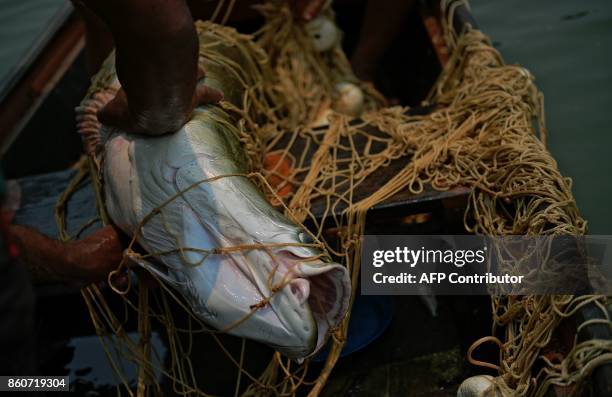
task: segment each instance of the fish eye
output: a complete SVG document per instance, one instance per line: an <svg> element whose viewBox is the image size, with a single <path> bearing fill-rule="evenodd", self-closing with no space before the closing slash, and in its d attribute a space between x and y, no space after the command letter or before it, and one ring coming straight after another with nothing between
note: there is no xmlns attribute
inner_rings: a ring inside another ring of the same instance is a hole
<svg viewBox="0 0 612 397"><path fill-rule="evenodd" d="M311 235L303 231L298 234L298 239L301 243L306 244L314 244L315 241Z"/></svg>

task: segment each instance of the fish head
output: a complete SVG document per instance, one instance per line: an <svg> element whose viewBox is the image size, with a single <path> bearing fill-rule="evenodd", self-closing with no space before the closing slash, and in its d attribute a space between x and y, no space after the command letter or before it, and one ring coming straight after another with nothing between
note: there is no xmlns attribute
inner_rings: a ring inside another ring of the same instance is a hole
<svg viewBox="0 0 612 397"><path fill-rule="evenodd" d="M345 316L349 305L351 286L347 269L325 257L320 249L313 247L307 233L293 228L276 234L266 241L252 240L222 245L215 252L204 257L197 253L185 253L185 262L192 265L171 272L195 314L201 319L221 330L231 334L265 343L290 358L305 358L317 352L326 342L330 332L339 325ZM209 238L219 239L219 235L215 234ZM276 231L281 229L277 224Z"/></svg>
<svg viewBox="0 0 612 397"><path fill-rule="evenodd" d="M255 340L271 346L289 358L302 358L312 355L324 345L331 330L340 324L348 309L351 287L348 272L345 267L333 262L314 243L308 232L293 225L272 208L273 213L265 216L252 210L248 216L240 216L240 211L234 211L221 226L216 219L215 226L219 229L208 238L215 239L220 251L211 255L199 266L190 269L189 280L198 299L192 300L194 311L220 329L235 335ZM196 256L190 262L202 260Z"/></svg>
<svg viewBox="0 0 612 397"><path fill-rule="evenodd" d="M244 274L244 281L251 284L257 301L250 305L252 316L237 328L236 332L257 340L262 340L290 358L307 357L317 352L326 342L330 330L338 326L345 316L348 309L351 292L350 277L345 267L333 262L320 242L315 241L315 237L297 222L291 220L277 209L271 206L259 189L244 178L226 179L224 187L234 194L224 194L228 199L218 212L226 215L225 223L218 224L220 233L224 236L224 244L242 244L243 249L232 256L236 268Z"/></svg>
<svg viewBox="0 0 612 397"><path fill-rule="evenodd" d="M169 222L181 236L180 246L196 248L198 250L184 250L172 264L166 259L168 267L167 275L182 293L197 316L217 329L268 344L290 358L303 358L315 353L324 345L331 330L338 326L347 313L351 291L350 279L346 267L333 262L320 243L316 243L307 230L270 205L260 190L239 167L228 145L217 135L206 138L195 160L177 166L178 170L171 173L172 184L185 191L196 181L209 178L214 180L187 191L180 201L182 207L168 210L181 216L181 220ZM200 126L197 137L202 138L204 129ZM215 179L216 175L235 175ZM159 227L160 233L164 233L166 229ZM170 139L179 139L179 134Z"/></svg>
<svg viewBox="0 0 612 397"><path fill-rule="evenodd" d="M290 358L302 358L314 354L325 344L330 331L337 327L346 315L349 303L351 287L347 269L323 256L319 249L295 245L286 245L281 247L250 250L245 256L247 265L253 268L250 272L253 284L257 285L260 291L265 291L265 297L255 305L256 310L253 314L253 324L259 324L264 330L273 331L265 339L267 343ZM298 244L305 235L302 231L293 244Z"/></svg>

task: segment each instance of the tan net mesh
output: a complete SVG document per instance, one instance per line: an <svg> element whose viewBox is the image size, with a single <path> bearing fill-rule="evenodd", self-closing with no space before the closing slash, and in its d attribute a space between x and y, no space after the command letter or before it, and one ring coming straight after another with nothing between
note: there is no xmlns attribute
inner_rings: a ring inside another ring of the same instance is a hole
<svg viewBox="0 0 612 397"><path fill-rule="evenodd" d="M214 35L214 40L201 43L201 55L241 73L243 95L238 103L223 102L222 107L235 121L229 129L239 137L248 155L252 178L278 208L297 223L309 222L316 241L350 270L355 294L360 266L360 235L364 233L366 211L402 190L420 193L428 185L440 191L460 186L472 189L464 219L467 232L489 235L525 234L584 235L587 225L579 214L571 192L571 181L560 174L553 158L545 148L542 99L529 72L518 66L507 66L484 34L472 29L460 35L452 30L452 12L459 2L444 2L446 43L453 53L426 101L436 105L434 112L421 116L407 116L404 107L384 107L384 99L373 88L356 80L339 45L325 54L315 51L302 24L295 22L288 7L281 1L259 7L267 22L254 37L240 35L231 29L210 23L198 23L199 32ZM161 389L153 377L153 366L157 366L178 394L208 395L197 383L190 356L193 338L213 338L236 368L236 396L289 396L306 389L311 397L319 394L339 357L347 330L348 318L332 334L332 349L322 370L307 382L308 361L299 365L275 353L262 373L250 373L243 365L250 352L243 340L240 352L229 352L215 332L191 315L186 324L176 326L169 302L174 300L190 312L172 290L164 286L153 294L142 283L138 291L129 288L116 291L124 298L125 313L113 313L96 285L83 289L83 295L112 366L130 396L134 393L111 354L112 349L140 365L138 395ZM499 364L474 363L499 369L499 389L506 395L542 396L551 384L564 385L581 382L598 365L612 358L612 342L599 340L579 343L562 360L554 362L541 354L559 323L585 304L595 302L605 314L604 296L493 297L493 336L476 343L493 341L501 347ZM337 83L355 83L365 92L365 112L359 120L332 110L338 98ZM168 365L162 367L149 340L152 320L166 328L171 359ZM358 187L383 168L400 163L378 191L357 195ZM215 49L215 39L241 52L247 62L237 65ZM124 328L129 316L139 316L140 342L129 339ZM109 87L109 65L96 76L89 95ZM98 165L100 158L90 162L95 186L102 204ZM536 360L545 363L538 375L531 372ZM329 126L320 127L321 115L328 115ZM108 222L101 205L102 218Z"/></svg>

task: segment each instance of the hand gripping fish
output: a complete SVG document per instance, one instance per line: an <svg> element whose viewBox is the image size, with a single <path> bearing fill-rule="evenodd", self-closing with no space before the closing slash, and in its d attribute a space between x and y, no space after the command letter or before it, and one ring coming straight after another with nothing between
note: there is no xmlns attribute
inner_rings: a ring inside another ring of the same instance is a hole
<svg viewBox="0 0 612 397"><path fill-rule="evenodd" d="M200 319L218 329L267 344L291 358L302 358L313 354L325 343L330 329L339 324L346 314L351 290L347 268L332 262L312 243L308 233L271 206L248 176L246 155L239 141L235 120L219 106L198 107L189 122L176 133L157 137L131 135L99 124L94 114L111 99L119 84L110 57L94 80L89 93L77 109L77 124L88 148L96 150L103 175L107 211L113 222L127 234L135 237L142 248L155 257L155 261L137 261L179 292ZM206 70L205 83L224 92L226 101L241 107L245 85L253 83L241 66L258 63L218 33L230 31L227 27L211 31L198 24L202 52L205 47L207 56L199 62ZM232 247L253 247L234 250L224 250ZM248 39L233 33L237 40Z"/></svg>

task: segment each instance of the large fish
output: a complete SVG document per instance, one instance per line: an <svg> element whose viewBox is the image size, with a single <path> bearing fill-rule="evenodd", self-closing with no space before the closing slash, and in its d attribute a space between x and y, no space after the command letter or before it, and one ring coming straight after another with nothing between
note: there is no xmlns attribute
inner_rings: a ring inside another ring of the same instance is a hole
<svg viewBox="0 0 612 397"><path fill-rule="evenodd" d="M95 112L110 99L119 85L110 60L94 81L91 92L76 111L79 129L90 143L95 142L101 159L107 210L114 223L137 241L148 253L155 254L156 261L140 261L181 294L199 318L219 330L230 328L229 333L263 342L292 358L301 358L313 354L324 344L329 330L343 319L347 310L351 286L346 268L332 262L318 249L304 244L312 243L308 233L271 206L252 180L242 175L248 172L245 153L239 141L234 119L218 105L196 108L191 120L176 133L158 137L135 136L97 124ZM244 84L253 82L240 66L256 62L243 51L222 41L218 34L200 27L200 41L205 44L207 59L201 61L207 73L205 83L224 92L226 101L242 106ZM233 252L207 253L211 249L250 246ZM163 206L161 210L149 219L139 231L139 226L148 215ZM255 247L263 244L267 249Z"/></svg>

